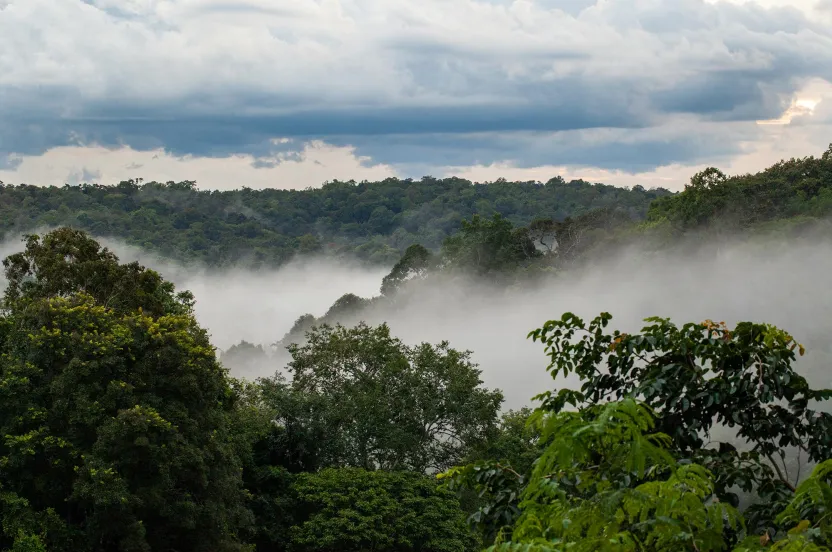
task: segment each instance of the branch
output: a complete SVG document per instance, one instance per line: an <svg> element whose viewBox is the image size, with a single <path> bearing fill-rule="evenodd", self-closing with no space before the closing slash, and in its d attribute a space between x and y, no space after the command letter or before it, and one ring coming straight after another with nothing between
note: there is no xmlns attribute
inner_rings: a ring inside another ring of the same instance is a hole
<svg viewBox="0 0 832 552"><path fill-rule="evenodd" d="M497 462L496 467L497 467L512 474L519 479L523 479L523 476L521 475L509 466L504 466L498 463Z"/></svg>
<svg viewBox="0 0 832 552"><path fill-rule="evenodd" d="M780 468L774 460L771 454L766 454L767 459L768 458L781 481L793 492L796 492L796 488L783 474Z"/></svg>

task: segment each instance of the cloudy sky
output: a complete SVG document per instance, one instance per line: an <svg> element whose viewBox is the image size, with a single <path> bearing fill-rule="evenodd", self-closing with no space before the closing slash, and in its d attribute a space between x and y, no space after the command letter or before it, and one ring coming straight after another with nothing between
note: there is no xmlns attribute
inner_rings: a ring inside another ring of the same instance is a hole
<svg viewBox="0 0 832 552"><path fill-rule="evenodd" d="M196 180L200 188L306 188L328 180L457 175L481 181L505 178L544 181L557 174L616 184L680 188L693 172L712 164L732 173L758 170L782 158L822 154L832 139L832 0L761 0L757 2L681 0L0 0L0 180L10 183L53 184L88 182L113 183L132 176L152 180Z"/></svg>

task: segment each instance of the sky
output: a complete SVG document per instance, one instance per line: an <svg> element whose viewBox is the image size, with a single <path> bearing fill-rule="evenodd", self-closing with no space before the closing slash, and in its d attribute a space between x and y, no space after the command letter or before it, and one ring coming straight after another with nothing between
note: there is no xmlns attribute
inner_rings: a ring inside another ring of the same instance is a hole
<svg viewBox="0 0 832 552"><path fill-rule="evenodd" d="M0 0L0 181L54 186L87 182L111 184L127 178L164 181L195 180L201 189L316 187L328 180L377 180L389 177L458 176L484 182L500 178L545 181L557 175L619 185L681 189L693 173L711 165L733 174L760 170L783 158L822 154L832 141L832 0L760 0L756 2L687 0Z"/></svg>

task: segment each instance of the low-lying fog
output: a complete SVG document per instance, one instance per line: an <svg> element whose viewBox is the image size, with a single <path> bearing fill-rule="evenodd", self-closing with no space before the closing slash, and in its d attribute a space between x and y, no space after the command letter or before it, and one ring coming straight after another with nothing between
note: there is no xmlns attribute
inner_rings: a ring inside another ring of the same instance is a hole
<svg viewBox="0 0 832 552"><path fill-rule="evenodd" d="M588 319L605 310L612 314L614 327L637 331L643 318L655 315L669 317L679 324L708 318L733 324L741 320L768 321L789 331L808 348L807 356L799 361L816 386L830 385L826 364L832 330L832 244L725 246L697 256L663 255L650 257L632 250L579 272L530 287L500 290L466 280L418 286L397 311L381 306L366 311L363 317L368 323L388 322L393 332L408 343L449 341L454 348L472 350L487 386L500 388L505 392L507 409L527 404L530 397L552 386L541 346L526 339L527 332L568 310ZM213 271L179 266L157 259L136 249L104 240L124 261L136 259L156 269L182 289L193 290L197 300L196 314L218 348L225 349L243 340L267 346L281 339L301 313L324 314L335 299L350 291L365 298L377 294L385 270L322 259L294 262L281 269L255 272L240 270ZM246 377L271 375L285 363L285 355L277 356L258 373L247 373ZM2 256L22 248L20 240L0 246Z"/></svg>
<svg viewBox="0 0 832 552"><path fill-rule="evenodd" d="M816 387L831 387L830 372L832 321L832 241L809 244L763 243L715 247L696 255L667 254L649 255L633 249L582 270L533 285L503 289L466 280L412 282L394 308L381 301L361 315L371 325L387 321L393 333L409 343L449 341L454 348L471 350L488 387L503 389L506 409L530 404L530 397L555 386L544 368L548 363L541 345L525 339L528 332L568 310L588 319L605 310L613 315L613 326L628 331L638 330L646 316L669 317L678 324L710 318L731 325L744 320L769 322L789 331L808 348L807 355L798 360L798 367ZM301 314L323 315L335 300L348 291L367 298L377 294L386 269L368 269L359 264L320 259L297 261L277 270L218 270L180 266L110 240L101 240L125 261L137 260L158 270L181 289L189 289L197 296L196 316L211 333L214 345L223 351L243 340L268 347L284 336ZM250 378L271 375L286 365L286 350L274 352L267 361L238 371L231 365L233 375ZM787 462L789 474L809 474L809 467L791 451ZM731 440L745 449L729 428L714 428L712 439ZM23 248L17 240L0 245L1 257ZM575 380L558 385L575 387Z"/></svg>

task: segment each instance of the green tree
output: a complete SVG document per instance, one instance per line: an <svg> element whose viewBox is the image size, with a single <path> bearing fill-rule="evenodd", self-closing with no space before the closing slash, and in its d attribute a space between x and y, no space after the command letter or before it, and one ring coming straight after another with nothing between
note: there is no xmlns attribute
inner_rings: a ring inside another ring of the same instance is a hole
<svg viewBox="0 0 832 552"><path fill-rule="evenodd" d="M31 301L82 293L90 295L98 304L118 312L132 312L140 308L149 315L156 316L173 313L188 314L192 306L193 296L188 292L174 293L173 283L164 281L158 273L142 266L136 262L120 264L117 257L83 232L69 228L61 228L42 236L30 235L25 238L25 250L10 256L3 260L7 285L5 292L5 302L8 307L22 300Z"/></svg>
<svg viewBox="0 0 832 552"><path fill-rule="evenodd" d="M820 550L829 543L826 529L829 475L825 461L830 455L830 416L809 406L832 396L832 391L811 389L791 364L804 349L788 333L770 325L744 322L731 329L711 321L677 327L665 319L652 318L638 334L606 331L611 316L604 313L587 324L570 312L530 333L530 337L543 342L552 361L548 368L555 379L576 374L582 381L581 390L563 389L534 397L542 402L530 418L541 433L537 445L542 451L531 470L516 470L497 456L455 468L442 476L454 490L474 489L487 499L472 518L488 539L497 533L500 550L674 550L754 550L771 545L780 550ZM789 453L801 450L812 461L821 463L808 483L789 478ZM711 444L710 435L719 423L735 429L739 439L747 441L750 449L741 452L728 442ZM737 488L753 496L753 502L738 516Z"/></svg>
<svg viewBox="0 0 832 552"><path fill-rule="evenodd" d="M644 550L655 552L675 552L683 550L710 552L726 550L732 540L732 534L742 529L742 518L731 505L708 501L714 490L709 470L695 464L678 464L665 447L670 441L668 436L655 431L652 415L649 408L630 399L571 412L547 415L540 409L537 414L543 437L549 444L536 462L528 483L522 493L519 507L521 511L508 542L495 545L492 550L522 550L592 552L625 552Z"/></svg>
<svg viewBox="0 0 832 552"><path fill-rule="evenodd" d="M281 425L313 432L319 445L319 466L349 466L373 469L425 471L445 469L459 462L494 430L503 394L482 388L479 370L470 361L470 353L453 350L445 341L435 346L425 343L411 348L392 336L387 326L370 327L362 323L353 328L322 326L307 333L307 344L289 346L292 359L288 367L292 381L289 385L275 378L268 382Z"/></svg>
<svg viewBox="0 0 832 552"><path fill-rule="evenodd" d="M448 488L459 492L464 509L469 513L468 522L479 531L485 542L493 542L501 528L512 525L519 515L518 500L533 466L543 450L540 429L534 424L529 424L533 410L524 408L516 411L510 410L502 415L498 429L483 445L466 458L463 470L454 472L457 476L446 480Z"/></svg>
<svg viewBox="0 0 832 552"><path fill-rule="evenodd" d="M4 261L9 285L0 316L0 456L0 516L3 530L0 547L22 547L21 535L38 536L48 550L241 550L238 531L250 522L230 422L236 398L203 329L194 321L189 294L175 295L171 285L137 264L119 265L116 257L81 233L64 229L40 237L29 236L25 251Z"/></svg>
<svg viewBox="0 0 832 552"><path fill-rule="evenodd" d="M324 314L323 320L337 320L354 314L358 312L369 304L369 300L360 297L352 293L346 293L335 301L328 311ZM300 322L300 320L295 323Z"/></svg>
<svg viewBox="0 0 832 552"><path fill-rule="evenodd" d="M289 530L293 523L296 503L291 492L293 480L292 474L303 471L306 467L303 449L305 435L274 424L274 404L267 397L267 388L260 382L251 382L244 380L231 380L237 399L232 424L236 450L242 459L244 484L249 493L248 505L254 516L254 522L248 538L258 552L284 552L289 541Z"/></svg>
<svg viewBox="0 0 832 552"><path fill-rule="evenodd" d="M518 410L508 410L501 415L497 429L480 450L475 451L470 460L495 460L505 466L509 466L520 473L527 473L541 452L540 441L541 433L536 425L529 423L534 410L528 407L524 407Z"/></svg>
<svg viewBox="0 0 832 552"><path fill-rule="evenodd" d="M519 514L510 532L503 532L498 543L488 549L494 552L642 552L672 552L686 550L696 552L762 552L766 550L785 552L828 552L831 534L829 518L830 495L829 476L832 466L828 461L818 465L777 518L784 530L774 536L749 534L742 515L736 508L715 498L715 476L705 466L675 459L670 452L672 438L656 430L655 418L649 406L629 398L587 407L577 412L554 413L538 408L534 417L547 444L532 470L528 483L520 493ZM444 479L470 478L471 467L467 466L443 474Z"/></svg>
<svg viewBox="0 0 832 552"><path fill-rule="evenodd" d="M474 215L470 221L463 220L461 229L458 233L447 238L443 244L442 251L443 260L448 266L473 271L481 274L515 268L521 263L540 255L526 229L514 229L510 221L495 213L490 220Z"/></svg>
<svg viewBox="0 0 832 552"><path fill-rule="evenodd" d="M433 263L433 256L426 248L419 244L415 244L408 247L401 259L394 265L390 272L383 278L381 286L381 294L387 296L393 295L403 283L412 278L424 277Z"/></svg>
<svg viewBox="0 0 832 552"><path fill-rule="evenodd" d="M760 527L772 526L775 513L788 501L797 483L789 473L786 451L788 446L803 452L810 461L818 462L832 456L832 415L818 411L810 405L832 398L832 390L813 390L793 366L797 353L803 354L803 347L789 334L771 325L742 322L733 329L709 320L677 327L666 319L654 318L637 334L604 331L611 317L604 313L587 324L568 312L560 320L550 321L529 336L544 343L551 360L549 369L554 378L576 374L583 382L580 391L562 389L557 393L547 392L539 396L546 407L557 413L568 404L580 407L623 397L637 397L655 410L659 429L673 438L673 452L703 464L715 473L717 497L735 505L739 499L731 490L732 486L757 494L761 502L751 508L749 521ZM709 436L716 424L735 429L737 436L751 445L751 450L742 452L726 442L710 448Z"/></svg>
<svg viewBox="0 0 832 552"><path fill-rule="evenodd" d="M297 522L291 529L290 552L361 552L371 550L391 552L465 552L477 550L476 540L465 524L465 518L454 495L438 487L435 481L423 475L410 472L367 471L355 468L324 469L316 474L307 473L298 475L292 489L297 498L296 515Z"/></svg>

